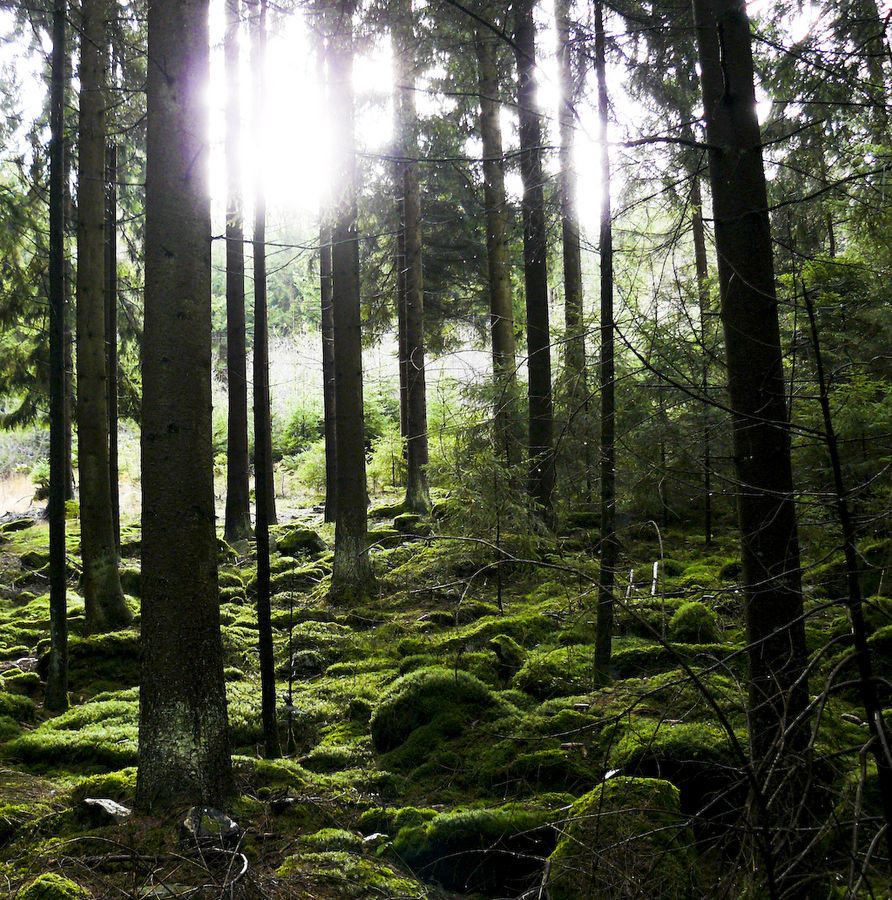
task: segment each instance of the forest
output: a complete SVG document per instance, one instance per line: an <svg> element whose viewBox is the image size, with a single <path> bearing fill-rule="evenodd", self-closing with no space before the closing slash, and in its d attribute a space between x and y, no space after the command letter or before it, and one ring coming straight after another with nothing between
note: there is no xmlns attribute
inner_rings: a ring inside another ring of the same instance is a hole
<svg viewBox="0 0 892 900"><path fill-rule="evenodd" d="M120 899L663 900L892 898L892 203L886 196L892 161L892 6L883 0L123 0L5 0L0 18L0 883L15 900Z"/></svg>

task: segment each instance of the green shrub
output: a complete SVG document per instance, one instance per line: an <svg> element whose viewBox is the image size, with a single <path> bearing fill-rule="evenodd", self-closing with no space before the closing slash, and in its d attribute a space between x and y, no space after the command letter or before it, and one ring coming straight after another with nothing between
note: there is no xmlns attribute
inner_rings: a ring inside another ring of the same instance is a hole
<svg viewBox="0 0 892 900"><path fill-rule="evenodd" d="M698 601L693 601L684 604L674 613L669 623L669 636L675 641L687 643L711 643L717 640L717 626L715 614L704 604Z"/></svg>
<svg viewBox="0 0 892 900"><path fill-rule="evenodd" d="M618 897L646 897L650 900L686 900L694 896L693 873L695 862L692 836L680 814L678 789L665 780L617 777L606 781L574 803L561 827L561 838L550 857L549 892L550 900L613 900Z"/></svg>

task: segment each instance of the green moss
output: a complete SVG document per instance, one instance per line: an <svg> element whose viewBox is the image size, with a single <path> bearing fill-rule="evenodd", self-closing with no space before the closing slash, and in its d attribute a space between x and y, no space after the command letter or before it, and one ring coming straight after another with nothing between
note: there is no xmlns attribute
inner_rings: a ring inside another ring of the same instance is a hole
<svg viewBox="0 0 892 900"><path fill-rule="evenodd" d="M480 891L495 892L511 891L512 897L534 884L541 872L541 858L550 852L554 845L554 833L550 825L555 817L554 811L517 804L509 804L498 808L462 810L441 814L421 825L401 828L394 841L394 852L427 879L435 879L448 888L464 892Z"/></svg>
<svg viewBox="0 0 892 900"><path fill-rule="evenodd" d="M373 743L378 752L387 752L403 744L415 729L446 717L452 722L469 721L496 701L486 684L464 672L437 668L429 668L410 673L397 680L386 692L373 713L370 724Z"/></svg>
<svg viewBox="0 0 892 900"><path fill-rule="evenodd" d="M500 681L507 682L513 677L522 666L526 657L526 652L514 638L505 634L499 634L489 640L489 645L495 654L498 660L497 674Z"/></svg>
<svg viewBox="0 0 892 900"><path fill-rule="evenodd" d="M138 684L140 671L139 658L140 652L139 633L130 629L88 637L72 637L69 642L69 684L73 693L92 694Z"/></svg>
<svg viewBox="0 0 892 900"><path fill-rule="evenodd" d="M717 627L715 614L704 603L697 601L682 604L669 621L669 634L672 640L688 643L710 643L717 640Z"/></svg>
<svg viewBox="0 0 892 900"><path fill-rule="evenodd" d="M300 836L299 841L301 847L311 852L342 851L360 852L362 847L362 839L351 832L338 828L325 828L313 833Z"/></svg>
<svg viewBox="0 0 892 900"><path fill-rule="evenodd" d="M70 789L69 796L72 803L77 803L87 797L109 799L126 804L134 798L137 772L135 767L128 767L115 772L90 776L77 780Z"/></svg>
<svg viewBox="0 0 892 900"><path fill-rule="evenodd" d="M33 697L39 696L42 690L40 676L35 672L21 672L19 669L6 672L0 681L3 689L12 693Z"/></svg>
<svg viewBox="0 0 892 900"><path fill-rule="evenodd" d="M138 704L135 690L125 695L127 699L95 699L42 723L36 728L10 742L5 749L8 755L38 769L44 770L58 766L79 766L83 769L111 768L118 769L136 763L136 751Z"/></svg>
<svg viewBox="0 0 892 900"><path fill-rule="evenodd" d="M420 826L434 819L439 814L436 810L424 808L411 807L389 808L377 807L364 811L359 818L359 830L366 835L378 832L383 832L393 836L402 828Z"/></svg>
<svg viewBox="0 0 892 900"><path fill-rule="evenodd" d="M572 649L568 648L542 653L531 654L511 681L512 687L523 691L540 700L580 693L586 687L591 685L591 662L593 649L589 647L577 648Z"/></svg>
<svg viewBox="0 0 892 900"><path fill-rule="evenodd" d="M34 720L36 709L36 704L32 698L0 690L0 716L8 717L17 722L30 722Z"/></svg>
<svg viewBox="0 0 892 900"><path fill-rule="evenodd" d="M54 873L42 873L17 894L17 900L88 900L90 895L76 883L67 878Z"/></svg>
<svg viewBox="0 0 892 900"><path fill-rule="evenodd" d="M380 900L384 898L398 898L402 900L421 900L430 896L430 892L417 881L402 873L386 862L343 851L333 851L320 853L303 853L287 858L277 871L279 878L295 878L302 887L309 883L309 891L298 896L315 897L329 896L353 900Z"/></svg>
<svg viewBox="0 0 892 900"><path fill-rule="evenodd" d="M668 782L655 779L614 778L600 785L575 803L561 825L561 839L550 857L549 896L554 900L610 900L623 896L645 896L654 900L684 900L694 896L693 873L695 866L692 837L680 813L678 790Z"/></svg>
<svg viewBox="0 0 892 900"><path fill-rule="evenodd" d="M275 541L276 548L279 553L292 557L300 553L307 554L317 554L324 553L327 549L327 545L317 532L304 526L296 525L285 525L274 527L270 529L271 536Z"/></svg>
<svg viewBox="0 0 892 900"><path fill-rule="evenodd" d="M23 730L20 723L8 715L0 715L0 742L6 742L16 737L21 734Z"/></svg>
<svg viewBox="0 0 892 900"><path fill-rule="evenodd" d="M139 566L122 566L119 573L122 589L125 594L137 597L141 597L141 570Z"/></svg>

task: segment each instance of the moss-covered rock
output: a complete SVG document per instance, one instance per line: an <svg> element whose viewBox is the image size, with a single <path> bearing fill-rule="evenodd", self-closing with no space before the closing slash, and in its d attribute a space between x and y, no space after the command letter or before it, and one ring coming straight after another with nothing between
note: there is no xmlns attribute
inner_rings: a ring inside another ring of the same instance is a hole
<svg viewBox="0 0 892 900"><path fill-rule="evenodd" d="M416 880L396 869L385 861L343 851L330 851L314 853L304 852L287 858L277 870L277 875L286 880L294 878L302 891L294 896L347 898L347 900L380 900L384 898L398 898L402 900L421 900L430 896L430 892Z"/></svg>
<svg viewBox="0 0 892 900"><path fill-rule="evenodd" d="M480 891L505 896L508 890L513 897L532 886L541 876L542 860L554 848L555 836L550 824L555 817L554 811L520 804L509 804L496 808L462 810L440 814L423 825L402 827L394 841L394 852L426 879L434 879L451 889L464 892Z"/></svg>
<svg viewBox="0 0 892 900"><path fill-rule="evenodd" d="M425 521L421 515L406 512L395 516L393 520L393 526L395 530L403 534L420 535L427 535L431 533L430 525Z"/></svg>
<svg viewBox="0 0 892 900"><path fill-rule="evenodd" d="M8 755L40 770L48 770L60 765L81 767L81 771L95 771L108 768L118 769L136 763L136 750L138 709L136 689L113 697L104 695L42 723L36 728L10 742L5 749Z"/></svg>
<svg viewBox="0 0 892 900"><path fill-rule="evenodd" d="M308 554L312 555L324 553L328 548L326 543L316 531L305 526L299 525L284 525L270 529L271 535L275 539L277 551L281 554L293 557L299 554Z"/></svg>
<svg viewBox="0 0 892 900"><path fill-rule="evenodd" d="M362 838L351 832L340 828L324 828L310 834L301 835L298 842L302 848L310 852L344 851L361 852L362 846Z"/></svg>
<svg viewBox="0 0 892 900"><path fill-rule="evenodd" d="M361 832L366 835L378 832L382 832L394 836L403 828L421 826L435 818L439 814L436 810L424 808L408 807L393 808L375 807L363 812L360 817L358 825Z"/></svg>
<svg viewBox="0 0 892 900"><path fill-rule="evenodd" d="M139 566L121 566L119 573L122 590L127 594L136 597L141 597L141 570Z"/></svg>
<svg viewBox="0 0 892 900"><path fill-rule="evenodd" d="M372 740L376 750L383 753L392 750L405 742L414 730L440 719L448 718L459 723L477 716L480 712L496 703L491 690L476 678L464 672L433 667L412 672L398 679L386 692L375 709L370 722Z"/></svg>
<svg viewBox="0 0 892 900"><path fill-rule="evenodd" d="M618 777L603 783L575 803L560 826L561 838L550 857L549 892L550 900L613 900L618 897L646 897L650 900L685 900L694 896L693 874L696 862L693 850L693 838L680 812L678 789L667 781Z"/></svg>
<svg viewBox="0 0 892 900"><path fill-rule="evenodd" d="M83 888L69 879L54 873L43 873L18 892L16 900L88 900L90 894Z"/></svg>
<svg viewBox="0 0 892 900"><path fill-rule="evenodd" d="M497 676L501 682L508 682L521 668L526 658L526 652L517 641L509 635L498 634L489 641L489 645L498 658Z"/></svg>
<svg viewBox="0 0 892 900"><path fill-rule="evenodd" d="M669 623L669 635L672 640L687 643L711 643L717 640L717 629L716 616L703 602L693 601L681 605L672 616Z"/></svg>

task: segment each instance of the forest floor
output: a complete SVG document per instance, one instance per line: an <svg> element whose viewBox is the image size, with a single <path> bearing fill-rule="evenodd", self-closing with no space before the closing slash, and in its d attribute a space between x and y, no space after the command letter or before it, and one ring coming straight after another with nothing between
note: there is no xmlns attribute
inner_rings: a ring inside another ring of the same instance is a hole
<svg viewBox="0 0 892 900"><path fill-rule="evenodd" d="M184 808L163 819L133 813L115 821L86 798L110 800L132 808L135 779L138 695L139 532L133 525L122 530L122 578L138 627L106 635L83 635L83 602L78 593L78 522L69 519L70 711L52 717L42 707L42 661L48 648L47 527L41 520L0 523L0 878L13 898L78 898L436 898L740 897L752 867L741 848L740 815L745 803L745 655L737 551L733 537L721 537L707 547L692 531L663 533L663 553L653 525L625 530L610 685L598 684L593 675L597 535L581 517L559 537L503 535L499 543L473 540L451 523L448 499L429 521L381 515L371 522L378 596L363 609L338 607L327 598L331 561L332 530L309 515L275 528L273 613L284 758L263 761L252 545L220 546L220 604L234 761L240 796L227 811L241 829L232 843L209 848L183 836ZM879 826L876 775L864 751L866 732L846 661L848 624L839 602L840 562L833 554L808 569L806 588L813 716L812 760L822 787L809 806L810 849L803 860L814 896L889 896L889 877L866 859ZM892 667L892 604L876 596L868 606L875 658L887 678ZM881 590L890 544L880 540L862 551L868 592Z"/></svg>

